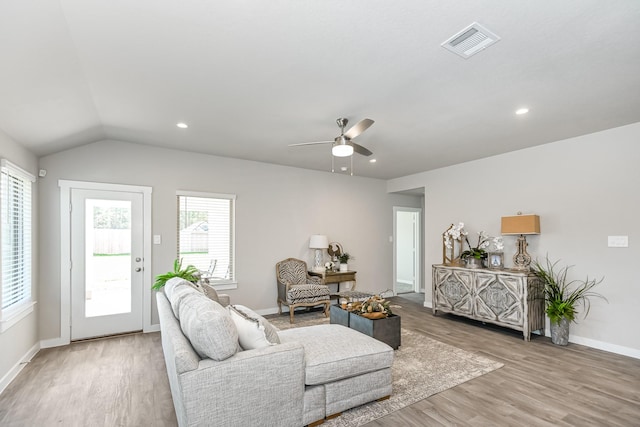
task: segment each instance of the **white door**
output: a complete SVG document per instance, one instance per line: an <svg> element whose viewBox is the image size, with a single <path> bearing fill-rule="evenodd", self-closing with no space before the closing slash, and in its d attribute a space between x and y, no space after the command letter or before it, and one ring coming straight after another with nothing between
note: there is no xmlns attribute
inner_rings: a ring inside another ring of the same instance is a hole
<svg viewBox="0 0 640 427"><path fill-rule="evenodd" d="M71 339L75 340L141 330L143 326L143 199L142 193L81 189L71 189Z"/></svg>
<svg viewBox="0 0 640 427"><path fill-rule="evenodd" d="M394 207L394 294L414 292L420 292L420 274L421 270L420 255L421 229L420 225L421 221L421 209L398 207Z"/></svg>

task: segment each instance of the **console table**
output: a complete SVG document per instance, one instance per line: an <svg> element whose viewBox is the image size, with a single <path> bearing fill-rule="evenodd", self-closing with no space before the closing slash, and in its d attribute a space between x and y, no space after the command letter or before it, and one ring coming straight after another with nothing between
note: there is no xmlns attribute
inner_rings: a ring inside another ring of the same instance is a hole
<svg viewBox="0 0 640 427"><path fill-rule="evenodd" d="M312 276L320 277L322 281L322 284L328 285L329 284L337 284L337 292L340 293L340 282L354 282L353 286L351 289L351 291L355 290L356 286L356 271L328 271L318 272L310 270L308 274Z"/></svg>
<svg viewBox="0 0 640 427"><path fill-rule="evenodd" d="M516 270L469 269L462 267L443 265L432 265L433 315L440 311L470 318L476 320L522 331L525 340L529 342L531 332L537 330L544 332L545 322L543 283L534 273Z"/></svg>

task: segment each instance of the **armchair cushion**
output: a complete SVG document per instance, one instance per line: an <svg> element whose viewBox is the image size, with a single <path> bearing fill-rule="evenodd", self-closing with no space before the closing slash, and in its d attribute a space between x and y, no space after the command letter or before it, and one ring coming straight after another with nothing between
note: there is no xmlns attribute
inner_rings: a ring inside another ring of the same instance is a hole
<svg viewBox="0 0 640 427"><path fill-rule="evenodd" d="M318 301L330 300L330 292L328 286L324 285L308 284L302 284L300 285L293 285L289 287L286 298L288 304L295 304L301 302L306 303L310 303Z"/></svg>

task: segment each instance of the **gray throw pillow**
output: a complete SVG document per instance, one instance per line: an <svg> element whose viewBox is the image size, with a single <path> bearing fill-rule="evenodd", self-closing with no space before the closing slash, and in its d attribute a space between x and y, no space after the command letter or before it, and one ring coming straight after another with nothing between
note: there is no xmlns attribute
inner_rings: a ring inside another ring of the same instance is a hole
<svg viewBox="0 0 640 427"><path fill-rule="evenodd" d="M182 298L178 306L181 329L190 342L195 351L203 358L208 358L218 361L224 360L234 355L238 349L238 333L234 323L228 311L219 304L205 297L199 293L191 293Z"/></svg>

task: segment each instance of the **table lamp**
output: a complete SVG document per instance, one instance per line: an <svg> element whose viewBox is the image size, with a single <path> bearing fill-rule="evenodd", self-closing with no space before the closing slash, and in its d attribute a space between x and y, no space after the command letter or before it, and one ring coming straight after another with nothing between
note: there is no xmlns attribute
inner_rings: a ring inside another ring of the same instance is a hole
<svg viewBox="0 0 640 427"><path fill-rule="evenodd" d="M310 237L309 248L315 249L315 264L313 268L314 271L321 272L325 270L322 264L323 259L322 250L329 247L328 243L328 239L326 235L313 235Z"/></svg>
<svg viewBox="0 0 640 427"><path fill-rule="evenodd" d="M504 235L519 235L517 242L517 253L513 256L514 264L514 268L518 270L528 270L531 263L531 257L526 251L527 244L525 235L531 235L540 234L540 219L538 215L529 214L525 215L519 213L515 216L506 216L501 218L501 233Z"/></svg>

